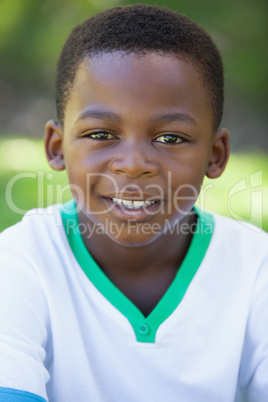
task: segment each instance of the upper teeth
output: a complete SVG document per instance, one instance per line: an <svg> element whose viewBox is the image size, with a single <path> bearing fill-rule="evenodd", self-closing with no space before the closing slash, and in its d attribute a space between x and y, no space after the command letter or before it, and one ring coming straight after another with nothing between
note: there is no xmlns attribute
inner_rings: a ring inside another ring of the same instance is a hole
<svg viewBox="0 0 268 402"><path fill-rule="evenodd" d="M140 208L146 206L148 206L155 202L156 201L135 201L127 200L116 198L112 198L113 202L114 202L119 205L123 205L124 207L131 208Z"/></svg>

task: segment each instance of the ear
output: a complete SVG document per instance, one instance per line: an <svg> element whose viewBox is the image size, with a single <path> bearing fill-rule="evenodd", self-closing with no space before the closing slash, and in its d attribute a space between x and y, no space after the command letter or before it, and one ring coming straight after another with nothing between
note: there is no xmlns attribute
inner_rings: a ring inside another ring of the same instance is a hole
<svg viewBox="0 0 268 402"><path fill-rule="evenodd" d="M52 169L60 171L65 169L64 158L62 150L63 140L63 130L61 124L53 120L47 122L45 129L45 135L44 142L46 155L48 162Z"/></svg>
<svg viewBox="0 0 268 402"><path fill-rule="evenodd" d="M213 138L211 155L206 173L206 176L213 179L219 177L223 172L229 158L230 150L230 136L228 130L224 128L222 128L215 133Z"/></svg>

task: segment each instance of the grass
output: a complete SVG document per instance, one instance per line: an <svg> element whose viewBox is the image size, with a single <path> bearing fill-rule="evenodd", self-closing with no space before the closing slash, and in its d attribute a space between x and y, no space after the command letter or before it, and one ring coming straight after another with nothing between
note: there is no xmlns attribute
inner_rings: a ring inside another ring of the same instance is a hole
<svg viewBox="0 0 268 402"><path fill-rule="evenodd" d="M68 186L66 172L54 172L48 165L45 159L42 141L25 138L15 138L0 138L0 204L1 210L0 231L18 222L27 210L37 207L45 207L53 203L67 201L71 196ZM201 207L233 218L252 223L268 231L268 155L260 152L244 153L231 155L227 168L222 177L216 180L205 179L197 204Z"/></svg>

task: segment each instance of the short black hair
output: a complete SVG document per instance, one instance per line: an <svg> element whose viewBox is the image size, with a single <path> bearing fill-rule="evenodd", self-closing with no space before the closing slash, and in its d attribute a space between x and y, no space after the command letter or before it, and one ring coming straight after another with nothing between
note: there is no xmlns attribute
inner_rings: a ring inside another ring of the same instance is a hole
<svg viewBox="0 0 268 402"><path fill-rule="evenodd" d="M136 5L114 7L89 18L74 28L63 47L57 65L56 90L56 101L57 113L59 121L63 126L66 104L69 98L78 68L85 57L107 52L120 51L131 53L145 54L149 52L155 52L163 54L172 54L193 63L201 75L204 84L208 91L208 97L213 113L213 128L217 129L221 121L223 108L223 67L220 54L215 44L205 30L185 16L173 11L161 7L138 4Z"/></svg>

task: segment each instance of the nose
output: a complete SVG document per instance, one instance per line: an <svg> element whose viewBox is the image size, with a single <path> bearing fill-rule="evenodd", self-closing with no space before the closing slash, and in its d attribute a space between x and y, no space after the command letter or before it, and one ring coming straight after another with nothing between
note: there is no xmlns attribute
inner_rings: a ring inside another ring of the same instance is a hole
<svg viewBox="0 0 268 402"><path fill-rule="evenodd" d="M131 178L137 178L141 176L153 176L157 174L159 170L159 166L156 162L152 160L147 147L142 144L138 144L134 141L124 146L120 147L120 152L117 151L110 163L109 167L111 171L117 174L124 174Z"/></svg>

